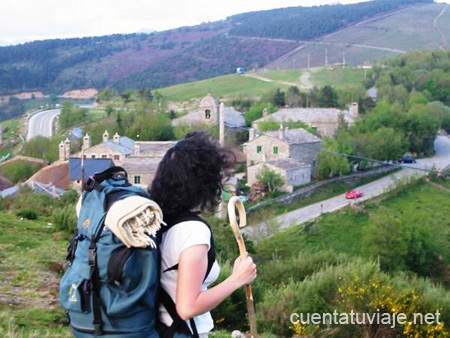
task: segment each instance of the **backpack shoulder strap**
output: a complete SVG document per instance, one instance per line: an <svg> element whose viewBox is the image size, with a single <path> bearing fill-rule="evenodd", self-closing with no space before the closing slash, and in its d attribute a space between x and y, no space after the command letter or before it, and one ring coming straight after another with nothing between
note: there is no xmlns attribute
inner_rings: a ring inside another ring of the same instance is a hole
<svg viewBox="0 0 450 338"><path fill-rule="evenodd" d="M173 220L169 221L165 230L170 227L182 222L191 221L198 221L203 223L207 226L210 231L211 235L210 240L210 247L208 251L208 263L206 273L203 282L205 281L211 271L216 259L215 245L213 235L212 229L209 223L197 214L192 212L190 212L181 215ZM162 272L166 272L178 269L178 264L173 265L175 266L170 267Z"/></svg>

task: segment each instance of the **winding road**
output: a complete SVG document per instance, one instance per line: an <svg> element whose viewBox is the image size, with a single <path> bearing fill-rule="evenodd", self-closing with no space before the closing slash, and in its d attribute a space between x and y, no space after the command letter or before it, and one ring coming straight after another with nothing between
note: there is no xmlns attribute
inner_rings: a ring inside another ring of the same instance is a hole
<svg viewBox="0 0 450 338"><path fill-rule="evenodd" d="M447 136L438 136L435 142L435 147L436 155L430 158L418 160L417 164L407 165L401 170L392 175L380 179L359 187L358 190L364 192L364 197L358 199L358 202L370 199L380 195L393 188L396 182L400 179L410 178L426 174L425 171L416 170L412 168L427 169L435 168L436 169L443 169L450 165L450 138ZM243 228L242 232L247 234L250 238L255 239L261 236L268 236L270 224L274 223L278 226L277 230L281 230L313 220L319 217L323 213L333 212L343 208L355 202L347 200L343 194L312 205L295 210L275 218L275 223L268 219L265 222Z"/></svg>
<svg viewBox="0 0 450 338"><path fill-rule="evenodd" d="M26 140L28 141L37 136L52 137L54 131L53 129L55 120L60 113L60 109L49 110L43 111L36 113L30 117L27 121L27 131Z"/></svg>

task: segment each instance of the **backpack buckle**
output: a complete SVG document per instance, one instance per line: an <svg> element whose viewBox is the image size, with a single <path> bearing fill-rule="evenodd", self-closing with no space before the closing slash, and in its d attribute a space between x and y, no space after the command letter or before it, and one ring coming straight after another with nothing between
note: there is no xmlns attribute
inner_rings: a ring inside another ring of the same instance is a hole
<svg viewBox="0 0 450 338"><path fill-rule="evenodd" d="M90 248L89 250L89 254L88 259L89 265L92 269L93 268L96 266L96 256L97 258L96 250L97 252L96 248Z"/></svg>
<svg viewBox="0 0 450 338"><path fill-rule="evenodd" d="M88 178L85 183L85 190L90 191L94 190L97 183L93 178L92 176Z"/></svg>

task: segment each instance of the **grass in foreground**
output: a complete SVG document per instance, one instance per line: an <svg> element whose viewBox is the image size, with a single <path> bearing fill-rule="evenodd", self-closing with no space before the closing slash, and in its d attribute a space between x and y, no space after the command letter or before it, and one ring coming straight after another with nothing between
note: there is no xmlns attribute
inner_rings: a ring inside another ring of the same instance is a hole
<svg viewBox="0 0 450 338"><path fill-rule="evenodd" d="M0 218L0 337L7 337L22 338L29 337L50 337L54 338L71 337L70 328L63 326L65 315L59 305L59 280L67 242L59 238L46 222L21 220L9 214L1 213Z"/></svg>

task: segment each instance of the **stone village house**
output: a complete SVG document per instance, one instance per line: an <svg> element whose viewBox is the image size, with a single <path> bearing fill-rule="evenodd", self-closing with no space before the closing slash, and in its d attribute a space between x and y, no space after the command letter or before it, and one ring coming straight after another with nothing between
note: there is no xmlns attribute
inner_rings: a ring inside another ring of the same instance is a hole
<svg viewBox="0 0 450 338"><path fill-rule="evenodd" d="M259 131L259 123L266 121L271 121L280 123L295 122L301 122L306 124L311 127L316 129L318 133L321 137L332 137L336 134L339 124L339 119L342 115L348 125L352 125L359 116L359 107L357 102L350 104L348 111L344 111L334 108L291 108L281 109L274 113L269 115L266 109L263 117L253 122L252 127Z"/></svg>
<svg viewBox="0 0 450 338"><path fill-rule="evenodd" d="M114 165L121 166L128 172L130 183L142 186L147 186L151 181L163 156L177 142L173 141L154 141L142 142L136 141L116 133L111 140L107 130L103 135L103 142L94 146L91 145L91 139L88 134L83 137L83 151L73 155L70 154L70 141L67 139L59 144L59 155L60 161L67 161L71 158L81 158L82 153L85 159L109 159L113 161ZM72 183L75 188L80 188L81 180L77 180Z"/></svg>
<svg viewBox="0 0 450 338"><path fill-rule="evenodd" d="M263 170L265 166L278 173L284 178L285 185L280 189L287 192L292 192L295 186L303 185L309 183L316 166L316 158L322 144L322 140L316 136L303 129L290 129L286 128L281 125L279 130L263 133L257 133L252 127L249 132L249 141L244 144L244 152L247 157L247 174L248 184L251 186L258 181L257 176Z"/></svg>

